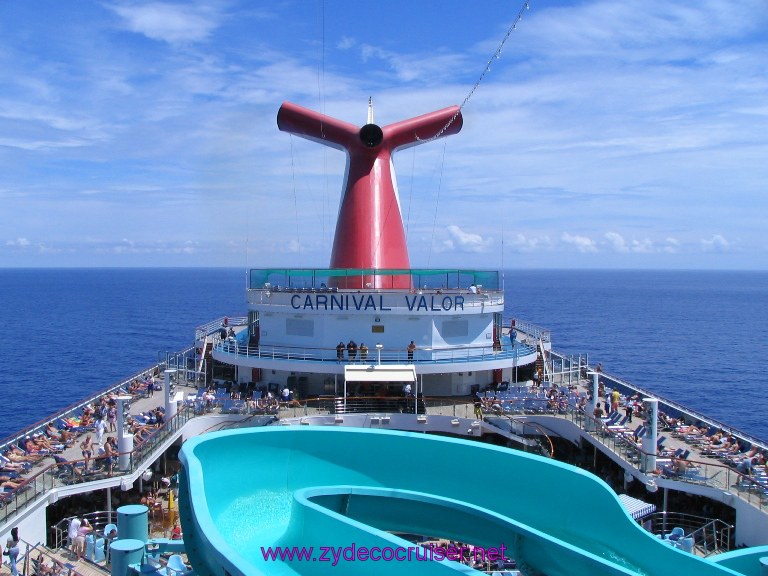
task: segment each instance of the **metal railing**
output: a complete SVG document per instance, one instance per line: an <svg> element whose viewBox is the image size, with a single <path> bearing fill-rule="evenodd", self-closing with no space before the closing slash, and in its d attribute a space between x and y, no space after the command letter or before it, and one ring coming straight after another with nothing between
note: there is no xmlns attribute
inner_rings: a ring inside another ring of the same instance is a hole
<svg viewBox="0 0 768 576"><path fill-rule="evenodd" d="M83 514L78 517L81 519L87 519L97 535L104 536L103 530L109 524L116 524L117 520L117 515L116 511L109 511L103 510ZM73 517L67 517L60 520L51 527L51 547L55 549L61 549L68 545L68 534L69 522Z"/></svg>
<svg viewBox="0 0 768 576"><path fill-rule="evenodd" d="M690 467L687 472L679 474L668 472L665 468L659 467L649 472L664 479L682 483L702 485L727 491L763 511L768 508L768 485L741 473L726 464L688 459L684 462ZM653 457L659 462L669 462L671 458L647 452L628 438L626 434L611 430L601 420L574 410L570 410L562 415L576 424L598 442L602 444L640 471L644 462Z"/></svg>
<svg viewBox="0 0 768 576"><path fill-rule="evenodd" d="M28 477L21 479L19 488L4 494L0 503L0 523L5 524L18 512L42 498L47 498L48 493L53 489L110 478L109 470L105 470L106 457L91 458L94 463L103 465L97 472L80 472L81 465L84 469L85 459L81 459L59 462L45 466ZM182 406L175 416L155 430L129 453L123 453L112 457L119 461L128 455L128 466L115 472L114 477L135 473L144 467L146 458L164 441L187 423L195 414L191 406Z"/></svg>
<svg viewBox="0 0 768 576"><path fill-rule="evenodd" d="M19 489L0 495L0 522L5 523L18 511L44 497L54 488L69 486L73 480L87 482L93 478L74 478L61 472L68 465L76 465L83 460L75 460L71 462L53 464L44 468L27 478L23 478ZM667 478L674 481L702 484L726 490L762 510L768 506L766 499L768 487L758 480L742 474L727 465L692 461L699 468L695 475ZM564 412L541 407L528 409L523 405L519 413L529 415L548 414L569 420L638 469L645 456L651 456L625 438L606 429L603 423L569 406ZM169 437L196 415L194 407L184 404L176 415L134 448L129 457L129 466L119 474L133 473L142 467L146 459ZM174 367L173 363L160 362L88 398L74 404L50 417L27 428L0 443L0 448L16 442L23 437L43 429L47 422L73 415L105 394L124 390L132 381L146 374L160 375L166 367ZM418 401L428 413L474 419L474 406L465 399L419 397ZM279 416L292 417L323 413L332 414L338 410L339 398L321 397L315 399L280 405ZM562 361L562 356L554 355L561 363L561 369L554 372L555 378L583 369L580 356L578 363ZM359 410L373 410L372 399L347 397L345 410L350 411L359 403ZM387 410L376 407L375 412L396 411L411 412L415 405L409 405L396 397L386 397L387 402L397 401ZM171 356L177 368L185 367L191 348ZM247 413L257 414L259 412L245 404ZM183 380L187 371L179 370L178 379ZM491 355L495 352L489 347Z"/></svg>
<svg viewBox="0 0 768 576"><path fill-rule="evenodd" d="M643 525L651 532L660 536L668 535L674 527L681 527L687 537L693 538L697 553L703 556L729 551L733 547L735 527L724 521L680 512L657 512L643 518Z"/></svg>
<svg viewBox="0 0 768 576"><path fill-rule="evenodd" d="M364 360L359 350L353 360L345 350L341 363L382 364L444 364L478 362L507 359L518 359L535 353L535 346L516 342L514 346L502 344L501 350L491 345L466 347L428 348L417 349L413 354L413 358L409 358L407 349L369 350ZM263 345L256 347L245 346L236 342L220 341L213 349L219 354L231 355L236 357L257 358L295 362L300 361L331 363L340 363L336 348L280 346Z"/></svg>
<svg viewBox="0 0 768 576"><path fill-rule="evenodd" d="M617 387L621 390L642 394L642 396L656 398L659 402L659 409L669 416L680 417L688 424L708 427L712 426L730 433L738 438L768 451L768 443L764 440L751 435L733 426L714 419L663 396L638 386L616 376L602 372L600 378L607 388Z"/></svg>

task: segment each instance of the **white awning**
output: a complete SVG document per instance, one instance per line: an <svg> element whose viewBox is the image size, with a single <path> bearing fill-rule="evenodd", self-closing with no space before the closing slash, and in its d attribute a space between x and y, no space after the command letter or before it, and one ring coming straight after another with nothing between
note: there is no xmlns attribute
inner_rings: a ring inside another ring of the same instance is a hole
<svg viewBox="0 0 768 576"><path fill-rule="evenodd" d="M344 375L346 382L416 382L416 373L414 365L345 365Z"/></svg>
<svg viewBox="0 0 768 576"><path fill-rule="evenodd" d="M656 506L630 496L626 494L620 494L618 497L624 507L635 520L639 520L644 517L656 511Z"/></svg>

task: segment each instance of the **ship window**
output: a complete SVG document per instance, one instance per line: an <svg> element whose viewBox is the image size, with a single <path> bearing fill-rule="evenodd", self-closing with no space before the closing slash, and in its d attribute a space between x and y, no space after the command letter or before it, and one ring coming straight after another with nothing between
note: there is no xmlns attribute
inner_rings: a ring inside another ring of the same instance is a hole
<svg viewBox="0 0 768 576"><path fill-rule="evenodd" d="M314 321L310 320L296 319L290 319L286 319L286 335L292 336L313 337L314 335Z"/></svg>
<svg viewBox="0 0 768 576"><path fill-rule="evenodd" d="M372 326L371 327L371 332L374 333L384 333L384 326L382 325L374 325Z"/></svg>
<svg viewBox="0 0 768 576"><path fill-rule="evenodd" d="M466 337L468 334L468 322L465 320L453 321L455 320L447 320L442 323L442 334L443 338L447 338Z"/></svg>

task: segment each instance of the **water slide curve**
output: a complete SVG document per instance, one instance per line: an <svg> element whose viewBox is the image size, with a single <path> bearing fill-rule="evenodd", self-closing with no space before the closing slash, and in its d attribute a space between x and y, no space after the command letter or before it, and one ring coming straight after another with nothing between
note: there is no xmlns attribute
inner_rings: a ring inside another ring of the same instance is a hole
<svg viewBox="0 0 768 576"><path fill-rule="evenodd" d="M582 469L533 455L470 441L406 432L337 427L276 426L214 433L188 440L181 450L180 513L187 551L197 574L215 576L237 575L406 574L479 574L467 566L448 560L425 560L425 555L392 554L413 544L395 534L429 535L494 549L502 547L525 574L582 576L607 575L707 575L745 574L668 546L641 528L622 507L617 497L604 482ZM313 549L307 557L281 560L269 557L268 547Z"/></svg>

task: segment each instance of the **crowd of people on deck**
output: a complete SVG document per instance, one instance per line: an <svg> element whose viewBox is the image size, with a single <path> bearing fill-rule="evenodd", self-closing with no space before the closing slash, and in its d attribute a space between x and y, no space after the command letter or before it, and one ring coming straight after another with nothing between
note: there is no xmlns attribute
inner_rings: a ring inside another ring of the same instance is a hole
<svg viewBox="0 0 768 576"><path fill-rule="evenodd" d="M116 433L117 429L117 394L129 394L146 397L158 385L152 375L148 373L128 383L124 389L102 395L97 399L82 406L80 413L54 419L3 446L0 451L0 499L7 500L12 493L27 486L27 476L34 473L33 466L44 464L47 457L53 458L60 471L69 470L76 481L82 480L85 475L98 471L111 476L117 463L118 449ZM158 407L147 413L128 418L128 427L134 435L134 445L143 441L164 423L164 408ZM81 457L68 461L61 455L67 448L74 447L79 440L78 446Z"/></svg>

